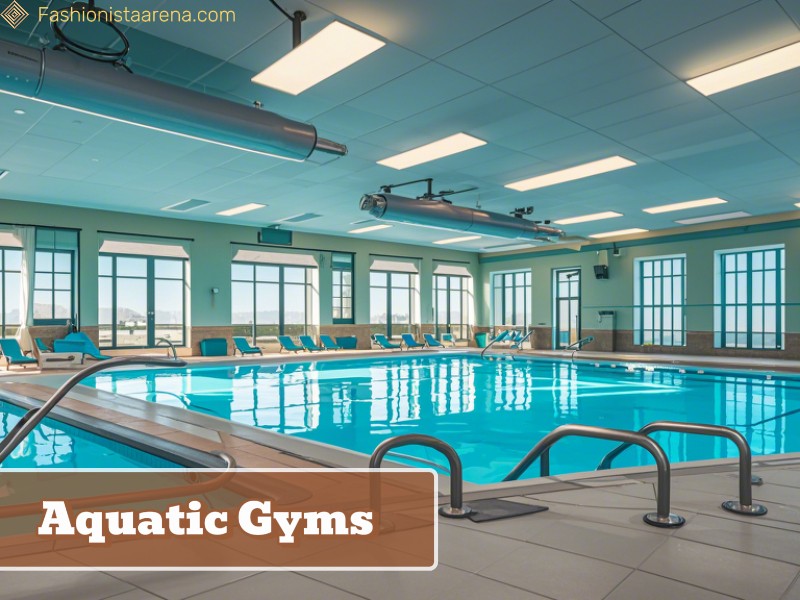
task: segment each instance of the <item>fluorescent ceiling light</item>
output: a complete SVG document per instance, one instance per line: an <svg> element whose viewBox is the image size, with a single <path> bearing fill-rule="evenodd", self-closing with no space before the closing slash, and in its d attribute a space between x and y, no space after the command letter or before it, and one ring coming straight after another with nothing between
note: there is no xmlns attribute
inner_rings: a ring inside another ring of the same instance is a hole
<svg viewBox="0 0 800 600"><path fill-rule="evenodd" d="M796 68L800 66L800 42L793 44L709 73L686 81L687 84L707 96L761 79Z"/></svg>
<svg viewBox="0 0 800 600"><path fill-rule="evenodd" d="M464 133L458 133L439 140L376 162L379 164L399 170L407 168L485 145L487 142Z"/></svg>
<svg viewBox="0 0 800 600"><path fill-rule="evenodd" d="M568 225L612 218L624 216L620 213L611 211L596 213L553 221L557 224L562 225Z"/></svg>
<svg viewBox="0 0 800 600"><path fill-rule="evenodd" d="M350 234L358 234L365 233L384 229L392 227L391 225L383 224L376 225L355 229L348 232Z"/></svg>
<svg viewBox="0 0 800 600"><path fill-rule="evenodd" d="M297 95L351 65L384 46L384 42L340 22L335 21L307 40L263 71L252 78L252 82L279 90L293 95Z"/></svg>
<svg viewBox="0 0 800 600"><path fill-rule="evenodd" d="M752 216L751 214L743 211L738 211L736 212L732 212L720 214L677 220L674 222L681 224L688 225L733 219Z"/></svg>
<svg viewBox="0 0 800 600"><path fill-rule="evenodd" d="M6 177L9 173L9 172L4 170L0 170L0 180Z"/></svg>
<svg viewBox="0 0 800 600"><path fill-rule="evenodd" d="M446 239L432 242L435 244L442 245L464 242L476 240L482 237L478 235L474 235L472 236L466 236Z"/></svg>
<svg viewBox="0 0 800 600"><path fill-rule="evenodd" d="M542 175L507 184L505 187L519 191L527 191L570 181L629 167L633 166L637 163L620 156L613 156L607 158Z"/></svg>
<svg viewBox="0 0 800 600"><path fill-rule="evenodd" d="M235 216L241 214L263 208L267 205L256 203L250 203L241 206L228 209L224 211L218 212L215 214L222 216Z"/></svg>
<svg viewBox="0 0 800 600"><path fill-rule="evenodd" d="M688 209L696 208L720 204L727 203L727 201L723 199L714 197L698 200L690 201L659 206L643 209L644 212L651 214L657 214Z"/></svg>
<svg viewBox="0 0 800 600"><path fill-rule="evenodd" d="M594 238L603 238L628 235L640 233L644 233L648 231L648 229L634 228L627 229L607 232L595 234L590 235L589 237Z"/></svg>

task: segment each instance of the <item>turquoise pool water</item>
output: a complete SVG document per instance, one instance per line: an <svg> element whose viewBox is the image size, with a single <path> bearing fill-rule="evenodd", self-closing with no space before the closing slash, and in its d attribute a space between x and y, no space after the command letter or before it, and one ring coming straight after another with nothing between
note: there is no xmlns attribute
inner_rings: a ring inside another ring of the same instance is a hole
<svg viewBox="0 0 800 600"><path fill-rule="evenodd" d="M6 469L35 468L182 468L180 465L131 447L52 419L45 419L8 458L3 461L2 468ZM0 401L0 438L5 437L26 411L10 403Z"/></svg>
<svg viewBox="0 0 800 600"><path fill-rule="evenodd" d="M729 425L744 433L756 455L800 451L800 380L741 373L683 373L671 370L599 366L547 360L483 360L472 354L406 353L385 358L351 359L276 365L246 365L230 367L196 367L166 371L127 371L99 375L86 383L99 389L221 417L225 419L368 454L385 438L406 433L424 433L436 436L453 445L463 459L466 480L477 483L499 482L541 437L559 425L573 423L634 430L654 420L688 421ZM662 432L655 436L674 462L736 456L735 449L727 440ZM552 449L551 466L553 474L592 470L614 443L569 437ZM649 464L650 456L634 447L617 458L613 466ZM401 452L440 461L436 452L410 446ZM534 477L538 468L535 464L528 473Z"/></svg>

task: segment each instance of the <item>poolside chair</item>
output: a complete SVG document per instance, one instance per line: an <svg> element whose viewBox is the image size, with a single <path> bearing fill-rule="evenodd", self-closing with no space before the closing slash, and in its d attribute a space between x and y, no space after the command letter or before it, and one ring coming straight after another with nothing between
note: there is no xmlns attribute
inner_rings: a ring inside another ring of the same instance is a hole
<svg viewBox="0 0 800 600"><path fill-rule="evenodd" d="M343 347L336 343L330 335L319 335L320 342L325 350L332 350L337 351Z"/></svg>
<svg viewBox="0 0 800 600"><path fill-rule="evenodd" d="M46 345L40 337L34 338L34 342L39 353L47 353L52 352L52 349Z"/></svg>
<svg viewBox="0 0 800 600"><path fill-rule="evenodd" d="M425 348L425 344L420 343L416 340L412 334L408 333L402 333L401 336L402 342L406 347L408 349L420 349Z"/></svg>
<svg viewBox="0 0 800 600"><path fill-rule="evenodd" d="M36 359L25 355L22 350L17 339L13 338L2 338L0 341L0 349L6 360L8 370L13 365L22 365L24 369L29 365L37 365L38 363Z"/></svg>
<svg viewBox="0 0 800 600"><path fill-rule="evenodd" d="M300 352L304 352L306 349L302 346L296 344L290 336L286 335L279 335L278 340L281 346L280 351L286 350L295 353Z"/></svg>
<svg viewBox="0 0 800 600"><path fill-rule="evenodd" d="M254 354L263 355L261 348L257 347L251 346L245 337L241 336L233 336L232 339L234 343L234 357L237 351L241 353L242 356Z"/></svg>
<svg viewBox="0 0 800 600"><path fill-rule="evenodd" d="M425 341L425 345L430 348L443 348L444 344L439 341L430 333L423 333L423 337Z"/></svg>
<svg viewBox="0 0 800 600"><path fill-rule="evenodd" d="M299 339L304 349L308 350L310 352L315 352L322 351L325 349L322 347L317 345L313 338L308 335L300 335Z"/></svg>
<svg viewBox="0 0 800 600"><path fill-rule="evenodd" d="M506 341L509 337L511 332L510 330L502 330L496 337L491 340L490 339L490 343L498 343Z"/></svg>
<svg viewBox="0 0 800 600"><path fill-rule="evenodd" d="M81 352L87 357L97 360L103 360L110 359L112 356L103 355L88 336L83 332L76 332L68 334L63 340L54 340L53 346L55 352Z"/></svg>
<svg viewBox="0 0 800 600"><path fill-rule="evenodd" d="M377 345L382 349L402 349L402 344L395 344L388 339L385 334L373 334L371 337L371 341L373 345Z"/></svg>
<svg viewBox="0 0 800 600"><path fill-rule="evenodd" d="M443 333L440 338L443 345L448 345L448 344L452 347L456 347L456 341L452 333Z"/></svg>

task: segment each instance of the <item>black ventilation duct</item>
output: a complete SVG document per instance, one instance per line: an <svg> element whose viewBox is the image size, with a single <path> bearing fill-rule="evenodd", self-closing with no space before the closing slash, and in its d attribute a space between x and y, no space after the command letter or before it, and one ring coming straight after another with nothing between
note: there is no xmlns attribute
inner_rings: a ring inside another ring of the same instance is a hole
<svg viewBox="0 0 800 600"><path fill-rule="evenodd" d="M301 161L307 159L314 150L340 155L348 153L346 146L320 138L312 125L294 121L273 113L130 73L124 69L84 59L67 52L33 48L0 40L0 90L17 95L118 120L245 150Z"/></svg>
<svg viewBox="0 0 800 600"><path fill-rule="evenodd" d="M511 239L546 240L563 237L566 232L557 228L520 218L482 210L456 206L448 201L439 199L414 199L386 193L363 195L360 205L361 210L368 211L374 218L395 222Z"/></svg>

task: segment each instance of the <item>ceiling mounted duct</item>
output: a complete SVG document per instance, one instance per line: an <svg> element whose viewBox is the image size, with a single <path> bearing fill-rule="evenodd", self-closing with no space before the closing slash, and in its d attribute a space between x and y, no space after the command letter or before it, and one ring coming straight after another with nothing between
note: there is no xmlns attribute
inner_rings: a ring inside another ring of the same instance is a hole
<svg viewBox="0 0 800 600"><path fill-rule="evenodd" d="M360 205L361 210L368 211L374 218L395 222L511 239L544 240L551 238L561 238L566 235L563 230L517 217L476 209L457 206L443 199L409 198L387 193L363 195Z"/></svg>
<svg viewBox="0 0 800 600"><path fill-rule="evenodd" d="M121 68L86 60L66 52L33 48L0 40L0 92L28 98L110 119L246 151L299 161L307 159L314 150L340 155L348 153L346 146L318 137L314 126L285 118L277 114L130 73Z"/></svg>

